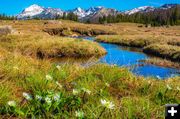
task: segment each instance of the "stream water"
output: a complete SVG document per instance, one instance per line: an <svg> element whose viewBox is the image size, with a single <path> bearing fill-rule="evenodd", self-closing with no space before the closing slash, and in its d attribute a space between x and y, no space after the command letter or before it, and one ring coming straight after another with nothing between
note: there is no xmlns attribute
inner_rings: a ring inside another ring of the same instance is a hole
<svg viewBox="0 0 180 119"><path fill-rule="evenodd" d="M154 65L147 64L138 61L143 60L150 58L151 57L147 55L142 52L138 51L140 50L136 48L133 48L125 47L113 44L104 43L100 43L100 45L104 47L106 49L107 53L104 57L100 58L100 62L111 64L114 64L120 66L131 67L130 69L134 74L139 75L146 77L155 77L159 79L164 79L170 77L174 77L172 76L178 75L179 70L177 69L162 67ZM93 41L95 39L92 37L85 37L84 39Z"/></svg>

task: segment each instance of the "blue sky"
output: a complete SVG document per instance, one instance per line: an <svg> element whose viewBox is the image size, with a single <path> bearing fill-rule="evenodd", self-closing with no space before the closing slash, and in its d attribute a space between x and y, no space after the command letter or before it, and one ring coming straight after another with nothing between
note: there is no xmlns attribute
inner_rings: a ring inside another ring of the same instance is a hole
<svg viewBox="0 0 180 119"><path fill-rule="evenodd" d="M19 13L25 8L33 4L37 4L46 7L60 8L64 10L67 10L72 9L77 7L88 8L92 6L103 6L109 8L114 8L122 11L131 9L136 7L148 5L152 6L156 6L156 7L166 3L180 3L180 0L1 0L0 3L0 12L1 14L4 13L8 15L14 15Z"/></svg>

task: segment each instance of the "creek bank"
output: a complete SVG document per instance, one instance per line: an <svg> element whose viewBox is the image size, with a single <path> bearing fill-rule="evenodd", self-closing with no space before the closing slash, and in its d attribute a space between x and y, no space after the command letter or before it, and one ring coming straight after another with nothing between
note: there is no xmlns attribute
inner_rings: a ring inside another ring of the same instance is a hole
<svg viewBox="0 0 180 119"><path fill-rule="evenodd" d="M79 36L90 36L105 35L114 35L117 33L113 32L107 31L100 29L92 29L80 28L70 27L72 28L68 27L64 27L62 28L49 28L43 29L43 31L48 33L50 35L66 36L76 37Z"/></svg>
<svg viewBox="0 0 180 119"><path fill-rule="evenodd" d="M30 57L43 59L46 58L50 58L69 57L97 57L105 55L107 53L106 50L97 43L80 39L60 37L55 37L47 35L39 35L33 34L35 35L31 35L27 34L29 35L8 35L1 37L0 38L0 48L7 50L8 52L12 52L16 51L16 52L26 56L30 56ZM1 53L0 51L0 55L1 57Z"/></svg>
<svg viewBox="0 0 180 119"><path fill-rule="evenodd" d="M163 67L172 68L180 69L180 64L175 62L171 62L171 61L159 58L148 58L150 59L143 60L139 60L140 64L141 62L146 64L150 64ZM179 72L180 74L180 71Z"/></svg>

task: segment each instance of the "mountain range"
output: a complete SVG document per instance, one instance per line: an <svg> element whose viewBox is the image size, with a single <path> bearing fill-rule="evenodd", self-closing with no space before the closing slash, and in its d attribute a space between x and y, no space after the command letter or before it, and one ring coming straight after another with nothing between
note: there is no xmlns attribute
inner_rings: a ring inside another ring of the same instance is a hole
<svg viewBox="0 0 180 119"><path fill-rule="evenodd" d="M63 14L73 13L77 15L79 20L81 21L85 21L89 20L92 22L96 22L98 18L105 16L111 15L112 16L116 16L114 15L120 14L131 15L137 13L144 13L151 12L157 10L164 10L169 9L177 5L178 4L165 4L159 7L148 6L144 6L132 9L132 10L123 11L119 11L115 9L102 7L103 6L92 7L86 10L79 7L72 10L68 10L66 11L59 9L53 8L47 7L49 8L45 8L41 6L35 4L30 6L29 7L24 9L21 13L16 16L17 18L18 19L23 20L36 18L45 19L53 19L57 17L58 16L63 16Z"/></svg>

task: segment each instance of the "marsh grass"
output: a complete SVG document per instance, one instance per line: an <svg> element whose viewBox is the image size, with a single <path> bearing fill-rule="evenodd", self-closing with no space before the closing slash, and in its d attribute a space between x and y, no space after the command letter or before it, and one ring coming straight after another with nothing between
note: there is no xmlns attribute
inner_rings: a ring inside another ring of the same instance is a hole
<svg viewBox="0 0 180 119"><path fill-rule="evenodd" d="M159 56L163 58L169 59L173 61L179 62L180 60L180 47L178 46L165 45L159 44L152 44L154 45L150 45L148 46L143 49L144 52L150 54L157 56Z"/></svg>
<svg viewBox="0 0 180 119"><path fill-rule="evenodd" d="M12 90L7 86L10 84L6 83L0 82L0 95L1 93L0 98L0 103L1 107L2 105L7 103L8 100L10 100L12 95L11 96Z"/></svg>
<svg viewBox="0 0 180 119"><path fill-rule="evenodd" d="M106 52L103 48L96 43L90 41L86 41L82 39L65 38L59 37L44 36L38 35L31 36L29 35L10 35L2 37L1 36L0 41L1 41L0 46L7 50L11 52L16 52L20 53L24 55L41 58L60 57L66 56L67 57L90 57L94 56L96 57L104 55Z"/></svg>
<svg viewBox="0 0 180 119"><path fill-rule="evenodd" d="M160 58L152 58L145 60L141 60L138 62L143 62L147 64L153 64L154 65L166 67L179 69L180 68L180 64L177 62L172 62L172 61Z"/></svg>
<svg viewBox="0 0 180 119"><path fill-rule="evenodd" d="M4 60L0 63L1 69L1 74L4 74L0 84L2 88L0 90L4 94L0 96L1 102L1 107L0 114L4 117L31 118L35 117L38 118L56 118L60 117L65 118L77 118L77 111L83 111L78 113L81 118L111 118L109 117L118 118L163 118L164 116L164 104L169 103L179 103L180 95L177 88L179 85L179 76L165 81L161 80L145 79L142 77L136 77L125 68L120 68L116 66L111 66L103 64L100 64L88 67L84 67L77 65L70 65L66 64L60 65L50 64L46 61L36 60L26 56L18 55L14 57L8 56L9 63ZM101 103L100 99L105 99L111 101L115 105L113 109L105 108ZM16 107L8 106L7 102L12 100L16 100ZM24 91L28 94L24 98ZM76 89L76 93L72 91ZM30 99L26 97L30 95ZM166 86L167 84L172 88Z"/></svg>

